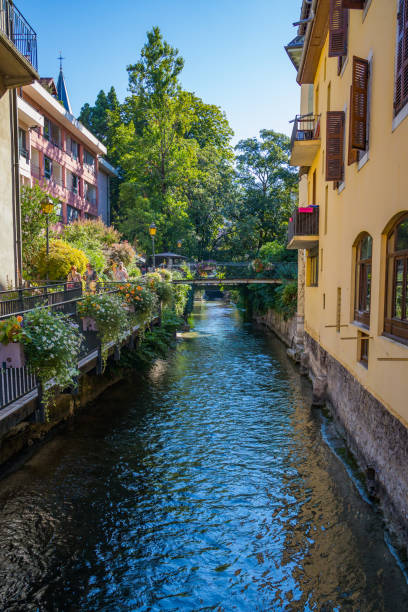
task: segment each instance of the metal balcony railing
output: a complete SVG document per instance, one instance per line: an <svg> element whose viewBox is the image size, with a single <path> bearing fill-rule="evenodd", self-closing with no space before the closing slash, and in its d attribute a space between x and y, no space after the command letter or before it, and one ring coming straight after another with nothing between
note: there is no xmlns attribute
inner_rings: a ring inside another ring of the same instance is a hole
<svg viewBox="0 0 408 612"><path fill-rule="evenodd" d="M27 164L30 160L30 155L29 151L24 148L20 146L19 149L19 155L25 159Z"/></svg>
<svg viewBox="0 0 408 612"><path fill-rule="evenodd" d="M18 51L31 63L35 70L38 70L37 51L37 36L35 32L14 4L11 3L10 0L0 0L0 30L5 33L9 40L13 42Z"/></svg>
<svg viewBox="0 0 408 612"><path fill-rule="evenodd" d="M320 115L315 115L312 113L304 115L297 115L293 121L294 124L291 139L291 151L296 141L304 141L320 139Z"/></svg>
<svg viewBox="0 0 408 612"><path fill-rule="evenodd" d="M300 208L295 209L288 223L288 242L290 243L295 236L315 236L319 235L319 206L312 206L314 207Z"/></svg>

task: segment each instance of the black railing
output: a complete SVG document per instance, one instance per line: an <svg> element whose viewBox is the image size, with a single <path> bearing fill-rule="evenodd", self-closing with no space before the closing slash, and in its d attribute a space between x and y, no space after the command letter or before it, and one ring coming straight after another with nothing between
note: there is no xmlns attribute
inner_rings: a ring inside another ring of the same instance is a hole
<svg viewBox="0 0 408 612"><path fill-rule="evenodd" d="M306 141L320 138L320 115L316 115L312 114L301 115L297 115L293 121L294 125L291 138L291 148L292 150L296 141Z"/></svg>
<svg viewBox="0 0 408 612"><path fill-rule="evenodd" d="M0 0L0 28L14 44L17 49L31 64L36 70L38 69L37 54L37 36L35 32L14 4L11 3L10 0Z"/></svg>
<svg viewBox="0 0 408 612"><path fill-rule="evenodd" d="M314 236L319 235L319 206L314 206L312 207L308 207L304 209L300 208L295 209L288 223L288 242L290 242L294 236Z"/></svg>
<svg viewBox="0 0 408 612"><path fill-rule="evenodd" d="M0 292L0 312L5 313L0 316L0 320L19 314L23 315L34 307L41 307L68 315L79 325L84 339L82 345L79 356L80 360L85 358L100 350L100 341L96 332L88 331L82 331L82 321L77 312L77 305L83 298L81 283L56 283L39 287L24 288ZM36 378L26 366L19 368L6 368L4 364L0 364L0 410L36 389L38 385ZM98 293L117 293L120 282L98 281L96 289ZM129 337L132 333L134 322L129 321ZM143 284L144 278L137 281ZM160 313L156 313L153 317L158 317ZM40 294L34 292L40 290Z"/></svg>
<svg viewBox="0 0 408 612"><path fill-rule="evenodd" d="M28 164L30 160L30 155L29 151L23 148L24 147L19 147L19 155L25 159Z"/></svg>

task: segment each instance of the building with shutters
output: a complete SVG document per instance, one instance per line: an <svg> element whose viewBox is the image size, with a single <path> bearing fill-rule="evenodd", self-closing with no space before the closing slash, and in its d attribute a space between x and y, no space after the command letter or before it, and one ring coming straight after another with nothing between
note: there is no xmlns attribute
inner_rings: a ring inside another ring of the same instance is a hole
<svg viewBox="0 0 408 612"><path fill-rule="evenodd" d="M288 248L299 251L298 331L296 340L304 369L311 374L317 403L328 399L360 460L375 476L375 485L396 512L400 525L407 527L408 507L406 463L408 444L408 227L408 173L406 167L408 144L408 3L404 0L303 0L296 38L285 47L296 69L300 92L300 112L294 121L291 145L291 165L299 167L299 203L289 222Z"/></svg>

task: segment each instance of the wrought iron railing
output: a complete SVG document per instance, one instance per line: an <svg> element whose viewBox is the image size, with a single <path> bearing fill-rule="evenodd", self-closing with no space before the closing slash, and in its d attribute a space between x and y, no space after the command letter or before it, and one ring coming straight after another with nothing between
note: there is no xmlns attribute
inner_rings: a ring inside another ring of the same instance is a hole
<svg viewBox="0 0 408 612"><path fill-rule="evenodd" d="M34 307L40 307L47 308L54 312L59 312L68 315L82 328L82 322L77 312L77 304L83 299L82 284L69 282L63 283L56 282L40 287L25 287L8 291L0 291L0 321L17 314L23 315ZM33 391L37 388L38 382L35 377L26 366L19 368L6 368L4 364L0 364L0 415L2 409ZM84 339L79 356L80 360L100 351L100 341L96 332L88 331L82 331ZM96 287L96 292L116 293L121 282L99 281ZM132 333L134 322L129 321L129 337ZM144 283L144 278L137 282ZM159 312L153 316L159 316Z"/></svg>
<svg viewBox="0 0 408 612"><path fill-rule="evenodd" d="M291 139L291 148L292 150L296 141L305 141L319 139L320 137L320 115L315 115L311 113L304 115L297 115L293 121L294 124Z"/></svg>
<svg viewBox="0 0 408 612"><path fill-rule="evenodd" d="M37 52L37 37L36 33L13 3L8 0L0 0L0 28L14 44L17 49L31 64L36 70L38 69Z"/></svg>
<svg viewBox="0 0 408 612"><path fill-rule="evenodd" d="M319 206L310 206L312 207L298 208L294 210L288 224L288 242L290 242L294 236L314 236L319 235Z"/></svg>

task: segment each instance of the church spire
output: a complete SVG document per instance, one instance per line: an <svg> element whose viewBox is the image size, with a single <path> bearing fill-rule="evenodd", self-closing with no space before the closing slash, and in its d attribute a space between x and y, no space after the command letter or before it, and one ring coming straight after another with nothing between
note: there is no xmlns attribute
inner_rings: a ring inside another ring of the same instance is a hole
<svg viewBox="0 0 408 612"><path fill-rule="evenodd" d="M72 111L67 90L62 68L62 62L63 58L61 52L58 58L60 65L60 70L57 85L57 94L58 98L62 103L65 109L71 114L73 114Z"/></svg>

